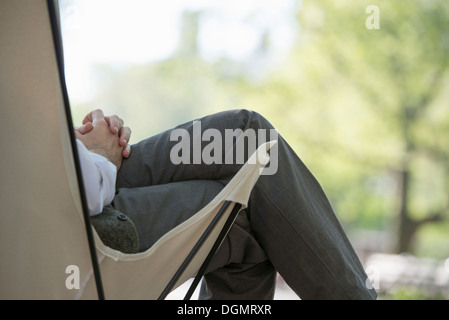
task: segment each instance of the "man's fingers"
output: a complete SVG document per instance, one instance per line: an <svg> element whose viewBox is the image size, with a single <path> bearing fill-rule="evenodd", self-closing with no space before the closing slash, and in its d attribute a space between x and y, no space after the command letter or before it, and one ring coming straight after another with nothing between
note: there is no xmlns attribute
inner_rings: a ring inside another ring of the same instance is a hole
<svg viewBox="0 0 449 320"><path fill-rule="evenodd" d="M92 111L88 113L84 118L82 122L83 125L89 122L92 122L93 121L92 116L93 111Z"/></svg>
<svg viewBox="0 0 449 320"><path fill-rule="evenodd" d="M132 145L128 144L127 145L122 151L122 156L125 158L129 158L129 157L131 153L131 146Z"/></svg>
<svg viewBox="0 0 449 320"><path fill-rule="evenodd" d="M91 121L94 126L99 122L101 121L105 121L105 117L103 111L99 109L96 109L90 113L92 121Z"/></svg>
<svg viewBox="0 0 449 320"><path fill-rule="evenodd" d="M123 147L125 148L130 140L131 133L131 129L128 127L122 127L119 132L119 144Z"/></svg>
<svg viewBox="0 0 449 320"><path fill-rule="evenodd" d="M124 122L121 118L116 115L111 115L113 116L107 116L106 115L105 120L108 124L110 128L112 133L117 134L119 133L124 124Z"/></svg>
<svg viewBox="0 0 449 320"><path fill-rule="evenodd" d="M120 129L119 136L119 143L120 145L123 149L122 154L124 158L129 158L131 151L131 145L128 143L130 139L131 133L131 129L128 127L123 127Z"/></svg>
<svg viewBox="0 0 449 320"><path fill-rule="evenodd" d="M103 110L97 109L96 110L89 112L84 118L82 122L83 125L87 125L91 123L95 126L96 123L100 121L104 121L109 125L110 129L113 134L117 134L122 137L121 131L124 125L124 121L116 115L104 116ZM129 141L130 135L130 131L128 127L124 134L122 138L126 140L124 146L122 147L126 147L126 143ZM87 132L93 128L87 127Z"/></svg>
<svg viewBox="0 0 449 320"><path fill-rule="evenodd" d="M97 109L88 113L84 118L82 122L83 126L84 125L90 122L94 124L94 126L97 122L102 121L104 121L104 115L102 110L98 109Z"/></svg>
<svg viewBox="0 0 449 320"><path fill-rule="evenodd" d="M87 133L93 129L93 126L91 122L88 122L82 125L83 126L77 127L75 129L75 131L83 135Z"/></svg>

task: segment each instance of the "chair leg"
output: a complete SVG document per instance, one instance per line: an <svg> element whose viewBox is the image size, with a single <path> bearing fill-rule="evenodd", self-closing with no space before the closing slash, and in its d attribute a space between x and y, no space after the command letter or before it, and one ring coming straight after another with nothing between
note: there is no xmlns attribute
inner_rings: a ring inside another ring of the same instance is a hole
<svg viewBox="0 0 449 320"><path fill-rule="evenodd" d="M211 260L215 254L218 250L220 246L233 224L241 208L241 204L235 204L235 205L227 220L208 255L199 270L187 292L183 300L189 300L198 285L206 270Z"/></svg>
<svg viewBox="0 0 449 320"><path fill-rule="evenodd" d="M227 209L232 203L231 201L225 201L225 202L200 238L192 249L191 251L178 269L157 300L164 300L171 291L187 267L193 259L212 231L215 227L217 223ZM217 250L227 233L241 207L241 204L236 204L232 212L215 243L212 249L209 253L200 270L204 273L207 266L206 260L208 264L216 250ZM229 221L233 214L235 218ZM200 281L195 279L197 284Z"/></svg>

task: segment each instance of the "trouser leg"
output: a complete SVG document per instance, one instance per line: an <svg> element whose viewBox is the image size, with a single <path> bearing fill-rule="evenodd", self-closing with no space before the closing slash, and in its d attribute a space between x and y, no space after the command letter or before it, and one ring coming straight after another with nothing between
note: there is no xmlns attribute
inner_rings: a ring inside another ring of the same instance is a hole
<svg viewBox="0 0 449 320"><path fill-rule="evenodd" d="M251 300L268 300L273 299L275 291L276 275L276 271L265 252L254 236L247 215L246 210L242 210L239 214L232 228L212 261L207 269L202 282L199 298L203 299L226 300L236 300L240 299Z"/></svg>
<svg viewBox="0 0 449 320"><path fill-rule="evenodd" d="M278 140L278 171L274 174L260 177L251 194L247 211L248 219L253 237L266 254L270 262L279 272L294 291L303 299L322 299L375 298L375 292L366 288L366 275L361 264L324 193L317 181L287 143L279 135ZM133 147L133 156L124 162L118 177L118 186L133 187L196 179L227 181L238 171L241 165L217 164L196 164L174 165L170 158L170 150L177 143L169 140L170 131L149 139ZM202 129L213 128L220 130L238 128L247 129L272 129L271 124L257 113L242 110L222 113L201 119ZM209 272L206 279L209 296L213 298L215 284L232 282L232 273L229 268L227 273L223 266ZM193 133L193 123L188 123L179 127ZM214 259L219 259L224 253L221 247ZM238 250L242 250L241 245L230 243ZM223 148L223 157L229 151ZM221 280L227 276L230 280ZM191 134L192 146L194 138Z"/></svg>
<svg viewBox="0 0 449 320"><path fill-rule="evenodd" d="M252 230L274 266L293 290L303 299L370 299L375 298L376 294L373 289L368 289L366 285L367 276L360 261L337 218L326 196L318 182L284 139L279 135L278 144L278 171L273 175L261 176L255 186L250 198L248 211ZM263 117L257 116L257 125L267 128L272 126Z"/></svg>
<svg viewBox="0 0 449 320"><path fill-rule="evenodd" d="M247 211L252 233L267 255L269 260L293 290L303 299L372 299L377 297L375 291L366 287L367 276L359 259L347 237L319 183L283 138L278 136L278 170L274 175L261 175L250 197ZM254 129L272 129L271 124L259 114L252 114L248 120L248 127ZM218 285L209 284L208 287L220 287L221 282L233 282L228 280L230 273L220 276L224 270L217 269L213 276L205 277L206 282L214 282Z"/></svg>
<svg viewBox="0 0 449 320"><path fill-rule="evenodd" d="M190 180L157 185L132 188L119 188L112 204L114 208L126 214L133 222L136 228L139 239L139 246L138 250L141 252L145 251L156 243L165 234L190 218L205 206L223 189L224 185L218 181L208 180Z"/></svg>

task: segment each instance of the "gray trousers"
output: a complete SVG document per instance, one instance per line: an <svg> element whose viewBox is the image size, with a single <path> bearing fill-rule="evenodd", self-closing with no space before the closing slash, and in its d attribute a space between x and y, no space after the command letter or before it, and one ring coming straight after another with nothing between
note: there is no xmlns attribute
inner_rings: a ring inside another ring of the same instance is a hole
<svg viewBox="0 0 449 320"><path fill-rule="evenodd" d="M212 260L202 282L199 299L273 299L277 271L301 299L376 299L376 292L366 286L367 276L353 248L339 222L322 188L307 168L283 138L278 136L278 171L273 175L261 175L250 196L248 207L240 213L224 242ZM170 151L179 141L170 141L171 129L133 145L130 158L123 161L117 180L117 192L112 206L128 215L136 226L140 240L140 250L146 250L164 234L190 217L215 197L240 168L242 164L225 164L224 157L229 150L223 145L223 161L219 164L173 164L170 158ZM224 129L266 129L268 134L272 125L258 113L246 110L231 110L200 118L202 131L212 128L224 133ZM192 140L189 146L193 146L193 121L177 126L188 131ZM201 148L210 143L204 141Z"/></svg>

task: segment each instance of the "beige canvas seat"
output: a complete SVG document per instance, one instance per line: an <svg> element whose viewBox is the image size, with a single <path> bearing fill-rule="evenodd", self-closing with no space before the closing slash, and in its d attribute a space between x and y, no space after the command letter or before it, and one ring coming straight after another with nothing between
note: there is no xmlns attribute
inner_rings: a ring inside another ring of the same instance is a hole
<svg viewBox="0 0 449 320"><path fill-rule="evenodd" d="M1 175L0 204L1 208L0 237L0 299L97 299L99 281L106 299L157 299L176 273L224 203L229 200L230 205L202 246L174 284L175 288L196 274L216 240L234 206L245 207L251 190L268 160L267 150L274 142L262 145L217 197L191 218L166 234L153 246L145 252L134 254L125 254L105 246L93 228L86 221L83 206L83 195L77 179L78 168L75 153L71 119L68 109L65 84L60 75L50 19L52 3L42 0L16 0L12 1L0 1L0 137L2 144L0 160ZM98 261L100 280L94 275L96 260ZM79 288L75 284L79 269ZM89 249L93 242L94 252Z"/></svg>

